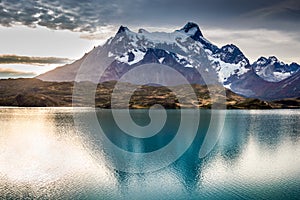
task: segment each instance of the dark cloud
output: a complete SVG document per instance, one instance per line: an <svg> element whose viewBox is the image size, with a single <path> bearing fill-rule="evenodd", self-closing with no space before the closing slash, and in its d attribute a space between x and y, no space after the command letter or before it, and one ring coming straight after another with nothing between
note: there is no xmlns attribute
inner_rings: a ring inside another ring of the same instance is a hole
<svg viewBox="0 0 300 200"><path fill-rule="evenodd" d="M0 4L0 23L4 26L9 26L20 23L29 26L34 26L38 25L47 27L51 29L65 29L73 31L97 32L104 26L125 24L131 26L176 26L181 25L187 21L194 21L204 26L216 26L225 28L246 28L248 29L257 27L261 28L280 29L288 28L298 30L300 26L300 2L297 0L271 0L267 1L255 0L251 1L241 0L172 0L133 0L129 1L119 0L87 0L83 1L73 0L48 1L44 0L2 0Z"/></svg>
<svg viewBox="0 0 300 200"><path fill-rule="evenodd" d="M34 76L38 75L33 72L29 72L19 71L12 69L0 68L0 79L13 78L18 78L22 77L27 78L36 77Z"/></svg>
<svg viewBox="0 0 300 200"><path fill-rule="evenodd" d="M281 1L275 4L271 4L267 6L250 11L244 14L242 18L245 23L245 25L256 28L262 28L278 30L285 31L298 31L299 33L300 27L300 1L296 0L284 0L286 1Z"/></svg>
<svg viewBox="0 0 300 200"><path fill-rule="evenodd" d="M35 25L45 26L51 29L66 29L74 31L87 31L92 32L96 31L98 27L104 26L114 20L122 16L123 11L121 9L126 9L126 6L123 6L123 1L120 1L115 4L107 0L101 0L97 1L91 0L82 1L74 0L49 1L41 0L5 0L0 2L0 23L4 26L10 26L19 23L29 26L37 26Z"/></svg>
<svg viewBox="0 0 300 200"><path fill-rule="evenodd" d="M50 64L63 64L69 62L70 60L65 58L47 57L30 57L26 56L8 55L0 55L0 64L35 64L39 65Z"/></svg>

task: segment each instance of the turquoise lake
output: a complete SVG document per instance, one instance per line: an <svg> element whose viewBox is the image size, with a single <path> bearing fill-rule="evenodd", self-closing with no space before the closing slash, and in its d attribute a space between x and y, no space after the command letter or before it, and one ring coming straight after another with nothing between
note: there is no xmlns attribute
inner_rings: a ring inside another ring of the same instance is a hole
<svg viewBox="0 0 300 200"><path fill-rule="evenodd" d="M203 157L199 154L204 144L209 125L215 126L210 110L200 110L200 122L194 121L195 115L194 110L170 110L166 111L167 118L162 128L155 134L149 136L141 131L141 137L135 137L126 133L116 125L114 116L126 123L125 110L116 110L113 117L111 110L94 110L90 108L14 108L2 107L0 111L0 199L156 199L300 199L300 110L221 110L216 112L225 119L220 134L210 144L211 148ZM135 124L141 127L146 127L151 121L148 110L131 110L130 114ZM181 117L186 118L185 127L182 131L183 137L177 137L179 127L182 125ZM153 110L152 120L161 121L161 112ZM131 130L131 124L125 125L127 130ZM173 147L163 149L168 145ZM103 132L99 133L99 126Z"/></svg>

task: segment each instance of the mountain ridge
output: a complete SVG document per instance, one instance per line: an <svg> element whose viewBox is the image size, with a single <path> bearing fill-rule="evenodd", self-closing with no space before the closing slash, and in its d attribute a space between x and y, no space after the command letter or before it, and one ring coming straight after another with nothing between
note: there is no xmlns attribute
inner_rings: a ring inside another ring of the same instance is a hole
<svg viewBox="0 0 300 200"><path fill-rule="evenodd" d="M251 64L248 59L236 45L232 44L227 44L220 48L209 41L204 37L198 25L192 22L188 22L184 27L171 33L157 32L151 32L141 29L136 33L124 26L121 26L115 36L108 39L104 45L96 47L82 58L71 64L53 70L44 74L37 76L37 78L46 81L56 81L58 82L75 80L77 72L83 62L89 57L94 56L93 60L98 60L110 58L114 60L106 69L100 81L107 81L118 80L127 72L139 65L149 63L157 63L164 64L173 68L180 72L191 84L205 84L201 76L211 77L216 76L219 82L225 87L243 96L264 99L272 98L275 99L285 98L294 94L298 96L299 86L299 79L297 73L300 67L297 63L292 63L288 65L281 62L275 57L266 58L262 57ZM264 95L265 88L276 88L276 86L282 90L277 93L282 95ZM90 71L97 71L96 69L104 66L99 66L94 62L91 67ZM297 76L291 84L287 83L289 77ZM284 94L284 91L297 91L292 94ZM101 51L102 58L96 57ZM99 81L98 77L95 77L95 82ZM84 78L89 79L88 73ZM95 74L90 74L90 76L95 76ZM163 75L167 78L167 74Z"/></svg>

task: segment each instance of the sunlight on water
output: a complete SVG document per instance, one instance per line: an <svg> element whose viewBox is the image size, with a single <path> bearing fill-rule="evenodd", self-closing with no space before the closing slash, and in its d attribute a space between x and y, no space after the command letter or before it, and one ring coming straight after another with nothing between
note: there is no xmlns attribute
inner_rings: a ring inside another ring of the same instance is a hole
<svg viewBox="0 0 300 200"><path fill-rule="evenodd" d="M2 183L4 182L9 187L20 186L21 190L31 188L40 187L52 187L62 191L65 189L72 190L77 188L68 188L70 183L75 187L79 183L84 185L90 181L93 180L108 188L113 185L113 178L108 170L104 165L105 161L96 161L89 150L85 148L82 140L78 136L72 127L72 119L68 110L64 110L62 115L59 110L43 109L24 109L1 109L0 160L0 178ZM64 118L69 116L70 120ZM6 189L0 187L1 190ZM60 188L55 188L59 185ZM21 187L26 185L26 188Z"/></svg>
<svg viewBox="0 0 300 200"><path fill-rule="evenodd" d="M88 125L82 124L81 127L75 127L73 119L73 109L69 108L1 108L0 113L0 196L4 198L20 198L63 199L68 198L99 199L194 199L205 198L209 199L254 198L295 198L299 196L300 176L300 127L299 123L300 112L296 110L264 111L228 111L223 133L213 151L206 157L200 160L197 154L201 145L201 137L197 136L194 143L181 158L169 166L156 172L140 174L135 174L118 171L112 168L110 157L103 151L102 146L91 139ZM136 141L140 149L147 149L141 141ZM139 111L138 115L140 122L147 121ZM74 112L90 113L89 109L81 109ZM157 146L157 139L148 143ZM117 134L115 140L123 140ZM172 111L173 116L178 111ZM107 126L113 126L106 121ZM172 130L172 126L165 130ZM203 111L205 116L207 111Z"/></svg>

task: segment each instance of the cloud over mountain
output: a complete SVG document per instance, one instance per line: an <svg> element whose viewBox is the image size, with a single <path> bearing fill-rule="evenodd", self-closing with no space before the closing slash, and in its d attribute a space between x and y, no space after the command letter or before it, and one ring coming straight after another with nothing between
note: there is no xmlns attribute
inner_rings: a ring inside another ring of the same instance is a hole
<svg viewBox="0 0 300 200"><path fill-rule="evenodd" d="M178 0L166 0L162 1L156 0L151 1L133 0L129 1L117 0L113 1L103 0L88 0L84 1L70 0L51 1L41 0L29 0L25 1L13 0L2 0L0 3L0 24L4 26L10 26L14 24L21 24L33 27L37 25L47 27L51 29L61 29L75 31L95 32L100 30L107 25L124 23L128 24L151 25L177 25L183 23L188 20L194 20L206 25L211 24L222 27L227 26L238 27L249 26L269 29L282 29L287 27L299 30L300 12L300 2L296 0L245 1L233 0L224 1L216 0L190 0L186 1Z"/></svg>

